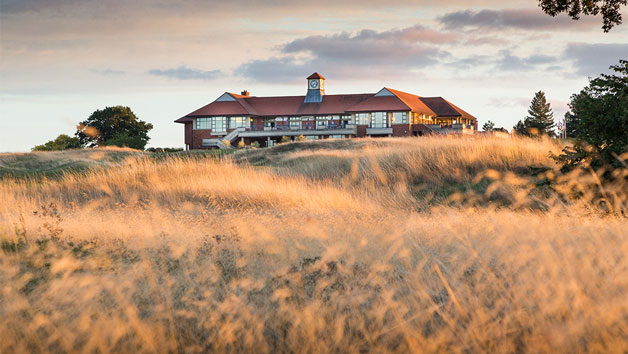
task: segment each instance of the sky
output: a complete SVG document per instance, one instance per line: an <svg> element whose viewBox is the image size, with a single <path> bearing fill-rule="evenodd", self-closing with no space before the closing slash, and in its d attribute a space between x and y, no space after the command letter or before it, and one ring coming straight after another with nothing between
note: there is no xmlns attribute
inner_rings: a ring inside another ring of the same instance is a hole
<svg viewBox="0 0 628 354"><path fill-rule="evenodd" d="M154 124L149 147L183 147L183 126L172 121L215 100L225 91L238 93L246 89L256 96L304 95L307 89L305 78L315 71L326 77L326 94L374 93L385 86L423 96L442 96L477 117L481 125L488 120L509 129L525 115L535 91L543 90L552 105L556 119L563 118L571 95L581 90L591 78L605 72L621 58L628 59L628 24L621 25L604 34L600 17L584 17L576 22L565 16L551 17L542 13L535 0L455 0L447 1L415 0L271 0L263 1L241 0L220 1L204 0L0 0L0 152L26 151L63 133L73 135L76 124L98 109L118 105L129 106L140 119Z"/></svg>

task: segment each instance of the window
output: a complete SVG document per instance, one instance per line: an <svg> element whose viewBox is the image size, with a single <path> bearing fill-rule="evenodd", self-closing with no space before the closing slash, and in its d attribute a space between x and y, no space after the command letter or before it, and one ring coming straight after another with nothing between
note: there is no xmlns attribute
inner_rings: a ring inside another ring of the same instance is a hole
<svg viewBox="0 0 628 354"><path fill-rule="evenodd" d="M244 127L249 127L248 122L249 124L249 119L246 117L230 117L229 120L229 128L232 129Z"/></svg>
<svg viewBox="0 0 628 354"><path fill-rule="evenodd" d="M306 136L306 138L305 136L306 140L319 140L319 136Z"/></svg>
<svg viewBox="0 0 628 354"><path fill-rule="evenodd" d="M393 112L392 115L392 124L408 124L408 113L406 112Z"/></svg>
<svg viewBox="0 0 628 354"><path fill-rule="evenodd" d="M290 127L301 127L301 118L299 117L290 117L289 122Z"/></svg>
<svg viewBox="0 0 628 354"><path fill-rule="evenodd" d="M201 130L206 129L210 129L214 132L225 132L229 129L232 129L242 127L249 127L250 121L248 117L228 117L221 116L217 117L212 117L196 118L194 129Z"/></svg>
<svg viewBox="0 0 628 354"><path fill-rule="evenodd" d="M316 124L318 127L327 126L329 122L329 117L325 116L317 116L316 119Z"/></svg>
<svg viewBox="0 0 628 354"><path fill-rule="evenodd" d="M356 124L359 125L368 125L370 124L371 114L369 113L357 113L356 116Z"/></svg>
<svg viewBox="0 0 628 354"><path fill-rule="evenodd" d="M195 126L194 128L198 130L205 129L211 129L211 118L196 118L195 121Z"/></svg>
<svg viewBox="0 0 628 354"><path fill-rule="evenodd" d="M227 122L227 117L213 117L212 133L213 132L226 132L227 128L228 120Z"/></svg>
<svg viewBox="0 0 628 354"><path fill-rule="evenodd" d="M329 138L332 139L344 139L345 137L345 135L330 135Z"/></svg>
<svg viewBox="0 0 628 354"><path fill-rule="evenodd" d="M388 122L388 116L386 112L373 112L371 115L371 122L370 127L373 128L387 128L389 127Z"/></svg>

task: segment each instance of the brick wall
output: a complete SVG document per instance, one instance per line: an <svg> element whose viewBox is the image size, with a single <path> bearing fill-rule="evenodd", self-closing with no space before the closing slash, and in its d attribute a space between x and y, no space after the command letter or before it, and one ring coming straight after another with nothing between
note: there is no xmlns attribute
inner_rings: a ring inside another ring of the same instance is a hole
<svg viewBox="0 0 628 354"><path fill-rule="evenodd" d="M410 125L408 124L393 124L392 127L392 132L393 130L392 136L397 137L408 136L412 135Z"/></svg>
<svg viewBox="0 0 628 354"><path fill-rule="evenodd" d="M366 135L367 127L369 126L365 125L358 125L357 128L357 137L365 137Z"/></svg>
<svg viewBox="0 0 628 354"><path fill-rule="evenodd" d="M191 149L202 149L202 140L204 139L215 138L221 138L218 136L214 136L211 134L211 130L192 130L192 140L190 145Z"/></svg>

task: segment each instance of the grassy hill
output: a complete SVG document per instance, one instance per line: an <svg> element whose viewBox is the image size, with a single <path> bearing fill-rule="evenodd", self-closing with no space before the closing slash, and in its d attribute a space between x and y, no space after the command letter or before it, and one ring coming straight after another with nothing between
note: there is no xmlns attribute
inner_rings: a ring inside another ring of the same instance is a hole
<svg viewBox="0 0 628 354"><path fill-rule="evenodd" d="M57 177L67 172L83 172L91 169L104 167L119 163L125 159L131 157L140 157L144 153L129 149L110 149L96 149L74 150L47 152L13 153L4 153L0 154L0 178L5 176L24 177Z"/></svg>
<svg viewBox="0 0 628 354"><path fill-rule="evenodd" d="M6 177L11 178L59 178L68 173L84 173L91 170L96 170L104 168L118 166L130 159L146 158L161 159L177 156L183 157L202 158L206 157L217 158L229 152L221 151L203 151L168 153L150 153L131 149L111 147L106 148L82 149L59 151L55 151L20 153L0 153L0 178Z"/></svg>
<svg viewBox="0 0 628 354"><path fill-rule="evenodd" d="M557 173L548 154L561 148L547 139L436 138L339 140L288 144L266 149L238 151L220 158L207 154L111 156L112 166L40 180L3 178L0 187L0 352L516 352L610 352L627 347L628 235L625 217L616 209L602 214L581 189L580 200L569 200L569 193L588 181L586 175L569 176L565 182L540 191L535 179ZM625 185L606 189L606 212L613 199L626 203ZM451 187L438 204L428 194ZM495 194L508 203L491 203ZM481 189L462 188L485 183Z"/></svg>

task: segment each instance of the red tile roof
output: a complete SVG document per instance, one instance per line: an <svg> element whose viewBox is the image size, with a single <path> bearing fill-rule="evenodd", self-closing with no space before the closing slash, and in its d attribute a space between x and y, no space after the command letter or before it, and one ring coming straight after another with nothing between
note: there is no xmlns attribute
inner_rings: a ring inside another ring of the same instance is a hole
<svg viewBox="0 0 628 354"><path fill-rule="evenodd" d="M316 72L314 73L308 77L307 76L308 81L310 79L325 79L325 78L321 76L321 75Z"/></svg>
<svg viewBox="0 0 628 354"><path fill-rule="evenodd" d="M412 111L434 116L451 117L462 117L475 120L476 118L440 97L425 98L400 91L386 88L393 96L377 96L371 93L367 94L324 95L322 102L304 103L305 96L287 96L265 97L246 96L228 93L236 101L215 101L174 121L178 123L190 122L193 117L214 116L288 116L341 115L347 112L400 111Z"/></svg>
<svg viewBox="0 0 628 354"><path fill-rule="evenodd" d="M423 102L431 109L436 113L438 117L463 117L461 118L476 120L476 118L465 111L454 105L448 101L441 97L422 97L421 100Z"/></svg>
<svg viewBox="0 0 628 354"><path fill-rule="evenodd" d="M382 89L388 91L393 95L378 96L374 95L367 100L355 106L349 108L347 111L352 112L388 111L411 111L431 115L436 115L436 113L431 110L421 101L419 96L388 88Z"/></svg>

